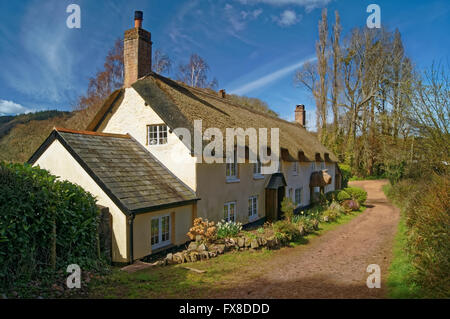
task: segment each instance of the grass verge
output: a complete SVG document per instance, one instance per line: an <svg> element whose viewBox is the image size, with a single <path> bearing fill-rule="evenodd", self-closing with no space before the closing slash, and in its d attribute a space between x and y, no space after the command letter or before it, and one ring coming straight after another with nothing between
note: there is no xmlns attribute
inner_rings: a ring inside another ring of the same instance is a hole
<svg viewBox="0 0 450 319"><path fill-rule="evenodd" d="M401 210L401 215L396 236L394 241L393 254L393 258L389 270L389 274L387 279L388 293L389 298L400 299L422 298L420 287L417 286L413 280L415 270L411 262L411 259L407 252L407 228L404 214ZM389 197L389 191L392 186L389 184L383 186L383 190L387 197L392 201Z"/></svg>

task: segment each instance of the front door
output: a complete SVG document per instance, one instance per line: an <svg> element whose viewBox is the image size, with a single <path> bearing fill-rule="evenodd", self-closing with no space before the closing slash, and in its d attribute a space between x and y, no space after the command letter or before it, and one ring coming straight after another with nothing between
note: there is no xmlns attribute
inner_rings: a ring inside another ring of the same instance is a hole
<svg viewBox="0 0 450 319"><path fill-rule="evenodd" d="M281 204L285 196L285 187L280 187L278 188L277 197L277 219L282 219L284 214L281 210Z"/></svg>

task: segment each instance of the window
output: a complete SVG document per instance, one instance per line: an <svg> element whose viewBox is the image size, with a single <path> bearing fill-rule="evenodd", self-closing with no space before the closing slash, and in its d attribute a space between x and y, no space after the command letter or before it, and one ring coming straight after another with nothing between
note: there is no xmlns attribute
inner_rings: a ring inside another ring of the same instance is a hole
<svg viewBox="0 0 450 319"><path fill-rule="evenodd" d="M257 218L258 214L258 196L250 196L248 202L248 215L250 220Z"/></svg>
<svg viewBox="0 0 450 319"><path fill-rule="evenodd" d="M255 178L263 178L263 175L261 173L261 169L262 165L260 161L258 159L256 164L255 162L253 165L253 174Z"/></svg>
<svg viewBox="0 0 450 319"><path fill-rule="evenodd" d="M165 125L148 125L147 128L148 137L147 141L148 145L160 145L167 144L167 137L168 133L167 126Z"/></svg>
<svg viewBox="0 0 450 319"><path fill-rule="evenodd" d="M312 171L315 171L316 169L316 164L317 163L313 162L312 161L311 166Z"/></svg>
<svg viewBox="0 0 450 319"><path fill-rule="evenodd" d="M237 180L238 178L238 167L236 149L234 153L233 163L226 163L226 174L227 180Z"/></svg>
<svg viewBox="0 0 450 319"><path fill-rule="evenodd" d="M289 188L288 193L288 198L292 200L294 200L293 195L293 188Z"/></svg>
<svg viewBox="0 0 450 319"><path fill-rule="evenodd" d="M294 162L293 165L293 175L298 175L298 162Z"/></svg>
<svg viewBox="0 0 450 319"><path fill-rule="evenodd" d="M299 189L295 189L295 197L294 201L297 206L302 204L302 188L297 188Z"/></svg>
<svg viewBox="0 0 450 319"><path fill-rule="evenodd" d="M224 219L226 222L230 221L234 222L235 221L236 207L236 202L230 202L224 204Z"/></svg>
<svg viewBox="0 0 450 319"><path fill-rule="evenodd" d="M151 241L152 249L158 248L170 244L170 216L162 216L151 219Z"/></svg>
<svg viewBox="0 0 450 319"><path fill-rule="evenodd" d="M325 168L325 163L323 162L321 162L321 170L324 170Z"/></svg>

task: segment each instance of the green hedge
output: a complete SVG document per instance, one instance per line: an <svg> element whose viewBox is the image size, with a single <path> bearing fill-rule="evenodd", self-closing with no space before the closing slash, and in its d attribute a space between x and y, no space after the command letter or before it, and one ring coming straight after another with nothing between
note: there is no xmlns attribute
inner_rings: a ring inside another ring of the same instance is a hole
<svg viewBox="0 0 450 319"><path fill-rule="evenodd" d="M57 271L64 272L69 264L78 264L83 271L99 265L97 228L98 224L98 211L95 198L78 186L66 181L59 181L47 171L39 168L34 168L29 165L0 163L0 288L7 289L19 283L42 280ZM56 230L56 260L51 256L55 256L53 246L55 235ZM57 262L54 269L53 261Z"/></svg>

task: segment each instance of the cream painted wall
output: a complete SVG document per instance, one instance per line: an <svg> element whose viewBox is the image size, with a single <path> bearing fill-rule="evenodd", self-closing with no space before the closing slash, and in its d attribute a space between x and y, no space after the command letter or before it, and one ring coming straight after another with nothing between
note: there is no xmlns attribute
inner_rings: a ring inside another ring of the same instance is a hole
<svg viewBox="0 0 450 319"><path fill-rule="evenodd" d="M174 226L175 236L174 241L170 244L180 245L185 243L189 240L187 233L192 225L192 205L183 206L144 214L136 215L134 223L133 234L134 259L138 259L146 256L152 253L151 244L151 220L155 217L165 215L171 215L174 213L175 225ZM170 223L174 222L172 219Z"/></svg>
<svg viewBox="0 0 450 319"><path fill-rule="evenodd" d="M310 204L310 189L309 187L310 177L313 171L321 169L321 163L315 163L316 169L314 170L312 163L299 162L298 167L298 172L296 175L293 170L294 164L293 162L288 162L282 161L282 171L285 177L287 185L286 190L286 196L289 196L289 189L292 189L292 200L294 200L295 192L295 188L303 188L302 197L302 206L306 206ZM332 184L325 187L325 191L326 193L334 190L335 170L335 163L325 163L325 169L328 169L328 173L333 177Z"/></svg>
<svg viewBox="0 0 450 319"><path fill-rule="evenodd" d="M196 177L195 179L196 160L191 154L189 150L174 133L168 133L168 143L164 145L147 145L147 125L158 124L164 124L163 121L151 107L151 105L145 107L145 102L139 94L132 88L127 88L122 102L107 119L98 130L107 133L115 133L124 134L128 133L145 147L161 162L181 180L191 188L196 191Z"/></svg>
<svg viewBox="0 0 450 319"><path fill-rule="evenodd" d="M239 182L227 182L226 177L226 164L217 164L219 163L209 164L203 163L197 165L197 194L200 199L197 212L198 217L208 218L211 221L219 221L223 219L223 208L225 203L230 202L236 202L237 212L236 217L236 221L245 224L256 221L261 218L265 217L265 186L269 177L268 175L262 179L254 179L253 174L253 164L239 164L238 172ZM248 212L248 197L258 195L258 217L249 221Z"/></svg>
<svg viewBox="0 0 450 319"><path fill-rule="evenodd" d="M128 249L128 231L126 216L104 192L92 178L85 171L64 147L58 140L55 140L36 162L34 166L39 165L41 168L49 170L52 174L58 176L62 180L67 180L78 185L95 196L98 200L98 204L109 208L112 218L113 229L112 250L112 257L114 262L128 262L128 257L127 253Z"/></svg>

